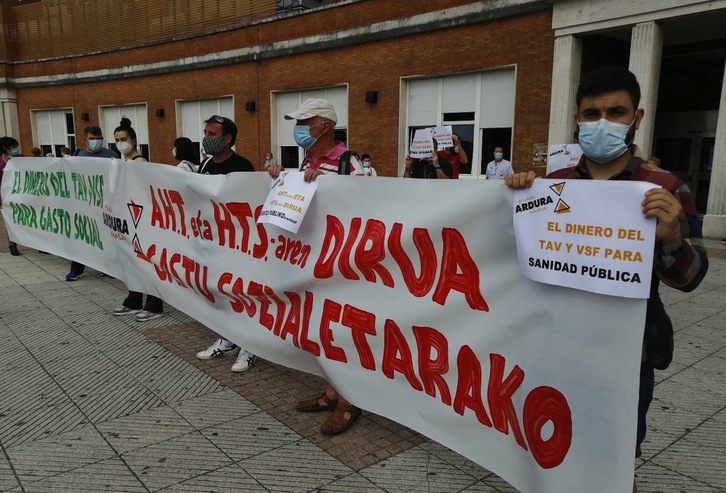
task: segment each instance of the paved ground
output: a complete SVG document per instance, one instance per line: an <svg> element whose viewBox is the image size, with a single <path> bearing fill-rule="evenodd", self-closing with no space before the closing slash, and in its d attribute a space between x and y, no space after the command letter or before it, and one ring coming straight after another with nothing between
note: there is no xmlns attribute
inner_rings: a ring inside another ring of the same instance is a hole
<svg viewBox="0 0 726 493"><path fill-rule="evenodd" d="M325 492L462 492L475 493L516 491L495 475L430 440L382 417L366 413L350 432L335 438L325 438L316 431L326 416L294 413L292 403L323 388L318 378L264 362L243 375L229 373L232 357L201 363L193 355L215 338L212 332L170 306L164 318L144 324L110 315L127 293L123 283L90 270L78 282L64 282L68 261L21 247L21 258L7 253L4 227L0 227L0 492ZM695 293L685 294L663 289L664 298L676 326L677 351L673 365L659 375L643 458L636 463L640 492L726 492L726 248L718 241L708 241L712 261L708 277Z"/></svg>

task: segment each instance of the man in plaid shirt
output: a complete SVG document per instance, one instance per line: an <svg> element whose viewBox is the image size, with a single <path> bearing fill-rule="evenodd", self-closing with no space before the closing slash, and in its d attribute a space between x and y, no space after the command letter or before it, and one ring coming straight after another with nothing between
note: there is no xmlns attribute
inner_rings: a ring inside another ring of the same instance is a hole
<svg viewBox="0 0 726 493"><path fill-rule="evenodd" d="M708 268L708 261L702 238L701 227L692 196L686 184L674 175L634 155L638 150L632 143L645 111L638 107L640 99L640 87L633 73L621 67L605 67L591 72L581 81L576 94L578 138L584 154L576 167L554 171L547 178L569 179L630 180L651 182L662 187L647 191L642 204L644 217L655 217L657 221L653 275L650 294L647 304L646 323L640 374L640 394L638 412L636 458L641 454L640 447L646 433L646 414L653 397L654 381L654 369L665 369L670 363L673 353L673 335L671 322L660 299L658 289L660 282L679 290L689 292L696 288L704 277ZM517 189L530 187L537 176L531 171L508 176L504 180L511 187ZM633 492L638 491L634 483Z"/></svg>

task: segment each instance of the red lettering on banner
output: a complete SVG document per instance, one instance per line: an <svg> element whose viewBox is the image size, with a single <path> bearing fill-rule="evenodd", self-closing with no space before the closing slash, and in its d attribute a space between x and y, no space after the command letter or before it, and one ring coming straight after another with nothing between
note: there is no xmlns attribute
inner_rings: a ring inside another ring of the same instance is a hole
<svg viewBox="0 0 726 493"><path fill-rule="evenodd" d="M522 434L512 400L512 396L524 381L524 373L519 366L515 365L510 374L504 379L505 358L497 354L490 354L490 368L489 383L487 391L487 398L492 421L495 428L505 435L509 433L508 425L511 424L512 431L518 444L527 451L527 445Z"/></svg>
<svg viewBox="0 0 726 493"><path fill-rule="evenodd" d="M441 395L441 402L447 405L451 405L451 394L448 386L442 375L446 374L449 369L448 350L448 341L442 333L430 327L418 327L414 326L412 329L417 343L418 361L420 377L424 387L425 392L432 397L436 397L436 389L438 388ZM432 357L432 349L436 352L435 357Z"/></svg>
<svg viewBox="0 0 726 493"><path fill-rule="evenodd" d="M352 218L348 232L337 217L328 214L326 231L320 254L314 268L313 275L318 278L333 278L336 262L339 273L346 279L353 280L361 279L350 264L350 255L354 256L355 264L369 282L376 283L379 276L384 286L395 287L393 278L382 262L385 258L385 250L381 246L386 235L385 223L371 218L366 223L363 235L358 238L361 227L361 218ZM457 230L450 228L442 228L443 248L437 285L432 296L434 302L444 305L452 290L462 293L471 309L488 311L488 306L480 290L480 274L463 238ZM401 224L395 223L388 239L388 246L410 293L419 298L428 294L432 287L436 269L439 264L429 233L425 230L414 230L414 243L421 258L421 275L416 277L410 259L401 244Z"/></svg>
<svg viewBox="0 0 726 493"><path fill-rule="evenodd" d="M457 365L459 376L453 407L454 411L463 416L466 408L472 409L475 413L479 422L484 425L490 427L492 426L483 403L482 392L482 372L481 365L475 354L468 345L463 345L460 350L457 359Z"/></svg>
<svg viewBox="0 0 726 493"><path fill-rule="evenodd" d="M488 306L480 291L480 276L478 268L471 256L464 240L459 231L451 228L443 228L442 234L444 245L442 259L441 272L437 286L432 299L443 306L449 293L452 289L465 295L466 300L471 308L476 310L489 311Z"/></svg>
<svg viewBox="0 0 726 493"><path fill-rule="evenodd" d="M530 445L532 455L540 466L545 469L554 468L561 464L570 448L572 439L572 420L571 411L565 397L556 389L549 387L539 387L532 390L528 395L524 404L524 419L525 434ZM541 434L543 426L550 421L554 428L551 437L547 440L543 440Z"/></svg>
<svg viewBox="0 0 726 493"><path fill-rule="evenodd" d="M247 293L256 299L260 304L260 308L259 323L271 331L273 330L274 318L269 312L268 309L271 304L270 301L263 291L263 285L260 284L253 281L249 281Z"/></svg>
<svg viewBox="0 0 726 493"><path fill-rule="evenodd" d="M399 327L391 320L387 319L384 324L384 349L382 359L382 372L390 379L394 379L394 371L398 371L404 375L412 388L419 391L423 390L423 387L415 375L412 355L408 344Z"/></svg>
<svg viewBox="0 0 726 493"><path fill-rule="evenodd" d="M282 341L287 339L288 334L292 336L292 341L295 347L300 348L299 338L301 310L301 296L295 292L290 292L286 291L285 294L290 301L290 307L288 311L287 316L280 332L279 336Z"/></svg>
<svg viewBox="0 0 726 493"><path fill-rule="evenodd" d="M323 311L320 326L320 338L326 358L334 361L347 362L347 358L343 349L337 346L333 345L334 337L330 324L333 322L339 322L341 316L342 306L336 302L326 299L323 304Z"/></svg>
<svg viewBox="0 0 726 493"><path fill-rule="evenodd" d="M366 337L367 335L376 336L375 319L375 314L346 304L343 310L343 314L341 324L351 329L353 341L355 345L360 358L361 366L366 369L371 370L376 370L374 357Z"/></svg>
<svg viewBox="0 0 726 493"><path fill-rule="evenodd" d="M258 206L255 210L254 217L256 229L259 239L259 243L255 244L252 249L253 257L257 259L261 259L264 258L267 252L268 244L268 236L264 224L256 222L259 217L264 205L264 204Z"/></svg>
<svg viewBox="0 0 726 493"><path fill-rule="evenodd" d="M488 382L484 382L482 364L478 357L467 344L458 349L456 390L453 398L445 377L449 372L449 343L444 334L434 328L414 326L410 330L415 340L415 348L410 347L406 336L394 320L386 319L383 325L382 344L373 345L371 339L378 337L375 314L348 304L344 305L329 299L324 299L319 324L319 343L309 339L314 298L312 292L305 292L304 300L295 292L284 292L284 296L278 296L271 287L250 281L245 288L243 280L225 272L218 281L219 292L228 297L234 312L246 312L251 319L259 313L258 323L282 340L290 339L293 345L316 356L341 363L349 363L342 340L335 346L335 336L341 337L347 333L335 329L335 323L350 329L350 338L358 354L361 368L375 371L380 361L381 374L394 381L396 372L402 374L411 388L436 398L462 416L470 409L481 424L505 435L511 434L521 448L530 452L540 466L545 469L556 467L561 464L570 449L572 438L572 418L568 403L563 394L551 387L539 387L529 392L518 415L514 397L520 390L525 379L525 372L516 364L507 375L505 357L494 353L489 354ZM552 429L551 437L543 436L543 429L550 422ZM276 307L274 314L269 311L273 302ZM382 354L373 350L382 346Z"/></svg>
<svg viewBox="0 0 726 493"><path fill-rule="evenodd" d="M155 189L150 185L150 194L152 205L151 226L160 228L166 230L171 230L183 236L186 236L186 221L183 207L184 203L182 196L178 191L163 189ZM177 228L177 214L174 209L176 207L179 216Z"/></svg>
<svg viewBox="0 0 726 493"><path fill-rule="evenodd" d="M214 303L215 297L208 287L208 267L197 262L191 258L174 252L170 257L168 251L165 247L161 251L158 261L153 260L157 250L157 246L153 243L147 250L146 257L154 266L157 277L162 281L175 282L179 285L190 290ZM185 272L185 279L181 278L174 268L180 262Z"/></svg>
<svg viewBox="0 0 726 493"><path fill-rule="evenodd" d="M301 348L317 357L321 356L321 350L319 345L315 341L310 341L308 337L310 324L310 319L313 307L313 292L305 292L305 301L303 309L303 320L301 330L300 340Z"/></svg>
<svg viewBox="0 0 726 493"><path fill-rule="evenodd" d="M386 254L385 249L385 237L386 231L385 224L381 221L372 219L367 222L360 241L355 252L355 264L361 272L366 280L373 283L377 282L376 273L380 278L382 283L389 287L394 287L393 279L390 273L381 263Z"/></svg>
<svg viewBox="0 0 726 493"><path fill-rule="evenodd" d="M402 247L401 236L403 225L399 223L394 223L388 241L388 246L392 256L401 270L402 276L410 293L415 297L424 297L432 288L435 280L438 263L433 243L427 230L422 228L414 228L412 235L413 242L419 254L420 275L416 277L412 262Z"/></svg>

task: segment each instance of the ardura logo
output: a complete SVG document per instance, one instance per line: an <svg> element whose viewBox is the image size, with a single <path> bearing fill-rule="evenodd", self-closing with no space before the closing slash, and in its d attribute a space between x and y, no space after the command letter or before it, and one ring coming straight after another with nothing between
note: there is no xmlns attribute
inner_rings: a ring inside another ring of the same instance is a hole
<svg viewBox="0 0 726 493"><path fill-rule="evenodd" d="M132 221L135 229L137 228L141 218L143 211L144 207L135 203L132 199L127 205L128 208L131 215ZM144 254L138 235L135 231L132 241L133 248L135 253L140 254Z"/></svg>
<svg viewBox="0 0 726 493"><path fill-rule="evenodd" d="M569 213L571 210L569 206L561 197L565 186L565 182L560 182L549 186L550 190L557 196L557 200L556 205L552 196L548 195L541 197L529 197L520 200L515 209L515 213L527 212L531 214L537 212L546 210L550 204L555 204L553 212L557 214Z"/></svg>

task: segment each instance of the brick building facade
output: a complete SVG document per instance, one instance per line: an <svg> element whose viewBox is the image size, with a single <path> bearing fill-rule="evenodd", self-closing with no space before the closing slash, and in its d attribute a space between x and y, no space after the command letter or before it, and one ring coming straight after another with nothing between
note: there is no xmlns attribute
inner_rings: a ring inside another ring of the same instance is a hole
<svg viewBox="0 0 726 493"><path fill-rule="evenodd" d="M412 103L407 82L427 79L440 81L442 100L457 96L457 88L449 83L460 76L466 94L472 84L482 84L490 71L504 70L512 81L511 123L496 124L511 128L511 141L504 143L517 171L532 168L533 145L547 142L553 57L552 8L543 2L529 0L481 2L466 0L397 1L379 0L347 0L296 14L272 16L218 32L112 51L41 60L3 63L0 67L3 86L1 98L10 105L4 113L6 134L14 134L12 118L17 118L16 136L25 150L41 144L38 117L61 109L71 115L73 137L82 147L81 130L88 124L100 124L108 140L118 121L108 109L119 109L120 115L129 104L137 109L135 125L146 131L146 149L151 162L172 163L171 148L175 137L185 134L197 142L201 136L187 126L181 111L191 115L189 102L223 99L221 105L241 128L235 149L260 167L269 149L283 154L289 128L281 115L286 111L276 96L286 93L315 94L326 88L335 88L346 105L345 131L349 147L372 155L381 176L400 176L411 126L407 121ZM492 117L485 100L490 96L480 91L471 114L463 118L472 120L472 151L479 170L491 154L478 119ZM366 94L375 90L377 103L366 102ZM445 101L435 106L439 116L447 111ZM203 105L197 117L208 118ZM428 124L447 123L439 119Z"/></svg>

